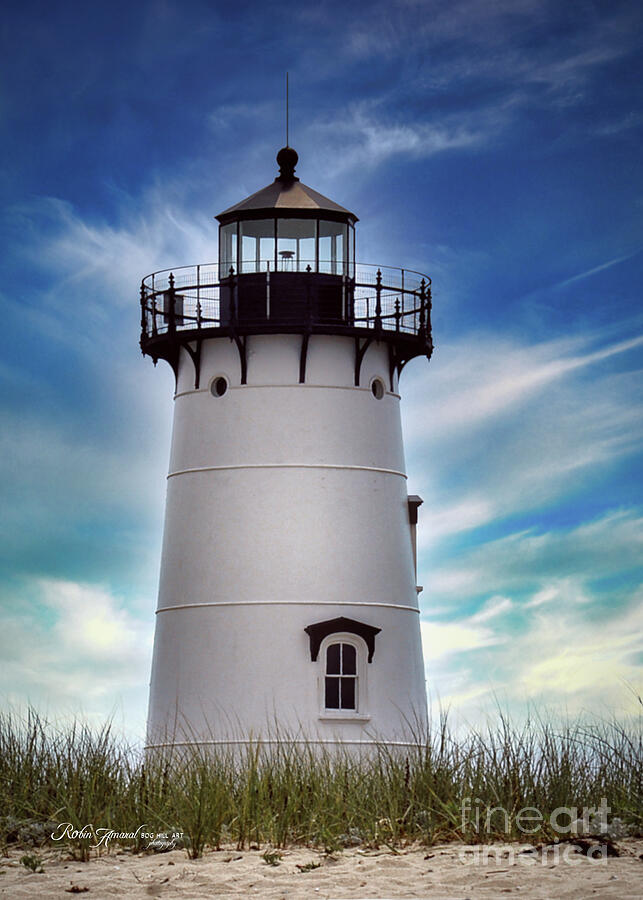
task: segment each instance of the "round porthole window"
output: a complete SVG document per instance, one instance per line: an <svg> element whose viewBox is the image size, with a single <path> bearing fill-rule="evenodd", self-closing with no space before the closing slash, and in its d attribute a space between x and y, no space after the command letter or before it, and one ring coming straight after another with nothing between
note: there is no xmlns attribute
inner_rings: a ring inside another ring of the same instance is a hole
<svg viewBox="0 0 643 900"><path fill-rule="evenodd" d="M228 383L226 378L222 376L217 376L212 382L210 388L211 393L215 397L219 397L223 396L226 392L228 388Z"/></svg>
<svg viewBox="0 0 643 900"><path fill-rule="evenodd" d="M373 396L377 399L383 399L385 392L385 388L384 384L381 379L375 378L371 384L371 389Z"/></svg>

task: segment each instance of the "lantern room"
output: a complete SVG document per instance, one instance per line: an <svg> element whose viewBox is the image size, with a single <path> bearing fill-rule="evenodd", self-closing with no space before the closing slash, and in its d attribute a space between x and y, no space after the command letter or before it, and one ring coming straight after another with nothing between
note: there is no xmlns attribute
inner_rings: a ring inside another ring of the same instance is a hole
<svg viewBox="0 0 643 900"><path fill-rule="evenodd" d="M294 148L283 147L276 156L280 172L272 183L219 214L219 262L184 266L150 274L141 282L141 350L156 360L166 358L177 375L182 349L194 362L196 388L200 384L201 348L204 340L225 335L236 342L241 362L241 384L247 383L247 338L258 334L301 334L300 380L305 382L308 341L312 334L341 335L354 338L355 384L359 385L362 358L372 341L388 343L390 385L410 358L432 354L430 277L408 269L355 263L355 226L358 219L353 213L299 181L294 171L299 158Z"/></svg>
<svg viewBox="0 0 643 900"><path fill-rule="evenodd" d="M219 269L221 280L222 318L232 317L244 321L305 319L307 312L314 320L345 322L350 318L355 276L355 215L302 183L294 174L298 156L293 148L283 147L276 156L280 171L274 182L217 216L219 223Z"/></svg>

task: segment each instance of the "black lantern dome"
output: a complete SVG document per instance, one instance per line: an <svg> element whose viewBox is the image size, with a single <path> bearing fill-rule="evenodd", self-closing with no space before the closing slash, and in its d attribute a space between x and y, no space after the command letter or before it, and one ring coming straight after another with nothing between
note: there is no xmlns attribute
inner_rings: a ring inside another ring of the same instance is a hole
<svg viewBox="0 0 643 900"><path fill-rule="evenodd" d="M201 340L226 334L237 342L241 356L242 384L247 378L246 339L251 334L296 333L303 335L300 379L305 381L305 353L311 333L340 334L356 338L356 385L364 352L372 339L388 343L392 377L412 357L432 353L430 322L430 278L409 270L355 264L355 214L302 183L295 174L299 154L287 145L276 154L280 172L273 182L216 216L219 223L219 264L200 265L156 273L142 280L141 292L142 324L141 348L155 359L167 358L177 373L180 346L184 347L194 360L198 387Z"/></svg>

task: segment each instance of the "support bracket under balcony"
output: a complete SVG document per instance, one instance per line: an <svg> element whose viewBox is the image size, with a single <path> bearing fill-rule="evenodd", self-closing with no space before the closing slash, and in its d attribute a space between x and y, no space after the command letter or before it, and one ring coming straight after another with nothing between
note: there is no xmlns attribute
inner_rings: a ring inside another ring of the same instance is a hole
<svg viewBox="0 0 643 900"><path fill-rule="evenodd" d="M234 340L239 353L241 373L241 378L240 383L244 386L247 382L247 354L246 350L247 340L247 336L240 337L235 330L231 328L231 340Z"/></svg>
<svg viewBox="0 0 643 900"><path fill-rule="evenodd" d="M305 383L308 348L310 332L306 331L302 335L300 354L299 375L299 383L301 384Z"/></svg>
<svg viewBox="0 0 643 900"><path fill-rule="evenodd" d="M201 351L202 341L200 338L196 340L194 350L188 342L183 345L188 353L193 363L195 372L195 376L194 387L196 391L200 386L200 373Z"/></svg>
<svg viewBox="0 0 643 900"><path fill-rule="evenodd" d="M360 383L360 375L362 362L366 351L372 342L372 338L369 337L362 340L358 336L355 339L355 375L354 382L356 387L359 387Z"/></svg>

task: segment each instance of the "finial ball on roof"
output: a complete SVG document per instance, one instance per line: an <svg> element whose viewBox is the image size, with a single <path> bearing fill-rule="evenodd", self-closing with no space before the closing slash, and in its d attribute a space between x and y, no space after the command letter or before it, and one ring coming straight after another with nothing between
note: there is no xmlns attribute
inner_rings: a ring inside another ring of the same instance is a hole
<svg viewBox="0 0 643 900"><path fill-rule="evenodd" d="M285 179L294 179L294 171L298 161L298 154L293 148L286 146L279 150L276 159L280 169L280 178Z"/></svg>

